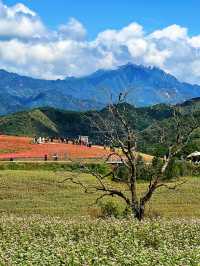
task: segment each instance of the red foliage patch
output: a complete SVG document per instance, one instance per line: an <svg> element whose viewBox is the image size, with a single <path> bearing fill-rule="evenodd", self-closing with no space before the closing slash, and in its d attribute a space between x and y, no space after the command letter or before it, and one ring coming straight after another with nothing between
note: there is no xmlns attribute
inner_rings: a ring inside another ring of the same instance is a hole
<svg viewBox="0 0 200 266"><path fill-rule="evenodd" d="M99 146L88 147L81 145L77 145L61 143L56 143L34 144L32 143L32 139L27 137L20 137L0 135L0 159L19 158L44 158L45 154L48 156L48 159L52 159L53 154L57 154L59 159L76 158L101 158L105 156L107 152L103 148Z"/></svg>

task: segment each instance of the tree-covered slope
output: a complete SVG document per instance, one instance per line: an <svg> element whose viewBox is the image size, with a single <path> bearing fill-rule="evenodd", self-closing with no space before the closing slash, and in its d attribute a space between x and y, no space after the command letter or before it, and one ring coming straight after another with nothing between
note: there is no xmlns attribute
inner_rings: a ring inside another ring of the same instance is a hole
<svg viewBox="0 0 200 266"><path fill-rule="evenodd" d="M75 112L71 111L64 111L56 109L50 108L39 108L28 111L20 112L13 114L5 116L0 116L0 133L3 134L15 135L30 136L76 136L85 131L86 125L84 113Z"/></svg>
<svg viewBox="0 0 200 266"><path fill-rule="evenodd" d="M2 116L0 118L0 133L4 134L19 135L32 136L36 135L47 136L77 136L81 134L85 136L85 134L97 139L98 135L92 121L95 119L96 115L101 115L105 120L109 120L109 113L107 108L105 108L100 111L92 111L82 112L68 111L46 107L41 108L37 108L27 111L20 112L13 114ZM126 105L127 116L132 126L138 131L143 130L149 126L155 121L160 120L167 118L171 116L171 108L168 106L163 104L150 107L137 108L129 104L123 104L119 107L123 109Z"/></svg>

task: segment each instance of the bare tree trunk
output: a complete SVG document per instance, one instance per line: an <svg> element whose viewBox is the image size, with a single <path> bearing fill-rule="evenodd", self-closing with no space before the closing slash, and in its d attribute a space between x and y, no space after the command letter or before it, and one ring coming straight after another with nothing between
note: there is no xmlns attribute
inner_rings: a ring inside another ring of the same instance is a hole
<svg viewBox="0 0 200 266"><path fill-rule="evenodd" d="M138 210L138 214L136 218L140 221L144 219L145 209L145 205L141 205L141 203Z"/></svg>
<svg viewBox="0 0 200 266"><path fill-rule="evenodd" d="M145 209L145 204L138 204L138 206L132 206L131 210L132 208L132 211L133 217L140 221L142 221L144 219Z"/></svg>

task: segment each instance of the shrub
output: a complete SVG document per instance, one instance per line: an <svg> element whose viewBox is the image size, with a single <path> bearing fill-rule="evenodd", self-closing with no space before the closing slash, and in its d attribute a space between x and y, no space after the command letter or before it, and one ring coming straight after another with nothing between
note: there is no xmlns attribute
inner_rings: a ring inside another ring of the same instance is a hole
<svg viewBox="0 0 200 266"><path fill-rule="evenodd" d="M170 179L178 177L189 176L193 175L197 176L200 175L200 167L199 165L195 165L189 162L182 160L181 160L175 159L177 160L173 160L169 165L167 169L166 175L166 179Z"/></svg>
<svg viewBox="0 0 200 266"><path fill-rule="evenodd" d="M99 164L92 163L90 163L86 165L89 170L88 172L92 171L98 173L102 175L106 175L107 174L111 171L108 165L104 163L105 164L101 163L103 164L99 163Z"/></svg>
<svg viewBox="0 0 200 266"><path fill-rule="evenodd" d="M102 218L112 218L110 217L117 218L125 218L130 217L131 213L131 211L129 207L125 207L119 204L119 202L110 200L106 200L108 201L103 201L99 203L99 205L100 209L98 210L93 209L89 212L91 216L91 217Z"/></svg>
<svg viewBox="0 0 200 266"><path fill-rule="evenodd" d="M141 156L138 156L136 164L137 175L137 179L140 180L148 180L150 179L151 171L151 166L146 164ZM113 178L113 181L123 181L127 180L129 176L129 172L128 168L124 165L121 165L116 169L115 174L115 178Z"/></svg>
<svg viewBox="0 0 200 266"><path fill-rule="evenodd" d="M103 218L107 218L111 217L118 218L121 216L122 216L122 211L121 213L119 205L116 202L110 201L105 201L107 202L102 202L98 205L100 205L101 213L101 217Z"/></svg>
<svg viewBox="0 0 200 266"><path fill-rule="evenodd" d="M124 181L128 179L129 173L128 168L126 166L123 165L119 166L116 170L115 174L116 178L111 179L114 181Z"/></svg>

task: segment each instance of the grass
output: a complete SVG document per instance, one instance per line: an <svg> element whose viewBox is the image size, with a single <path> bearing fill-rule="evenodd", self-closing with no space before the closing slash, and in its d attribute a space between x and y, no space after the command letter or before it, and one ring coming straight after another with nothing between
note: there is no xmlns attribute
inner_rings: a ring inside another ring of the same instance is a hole
<svg viewBox="0 0 200 266"><path fill-rule="evenodd" d="M39 171L43 170L48 171L55 171L53 172L62 171L72 171L76 170L80 168L80 163L83 164L83 163L88 165L89 166L95 166L99 168L100 169L108 169L108 166L102 164L102 160L94 159L87 159L75 161L56 161L58 162L53 161L49 161L49 160L44 162L44 159L40 161L36 158L34 162L34 160L19 161L10 162L2 161L0 163L0 170L20 170L24 171L26 170Z"/></svg>
<svg viewBox="0 0 200 266"><path fill-rule="evenodd" d="M69 182L61 183L59 182L72 175L72 173L63 171L55 172L56 171L22 170L5 170L0 172L0 213L12 214L20 216L37 214L47 216L45 215L67 217L73 217L86 216L89 214L94 214L98 210L94 204L96 197L94 194L90 195L85 194L79 187ZM187 182L176 190L168 190L164 188L158 190L147 208L147 214L154 214L163 217L169 217L200 218L200 178L196 177L188 177ZM94 184L94 178L86 174L82 174L80 179L89 184ZM142 182L138 184L139 193L143 193L147 184ZM119 184L113 183L110 185L120 186Z"/></svg>
<svg viewBox="0 0 200 266"><path fill-rule="evenodd" d="M76 163L72 163L69 161L64 162L62 161L54 162L56 161L48 161L44 162L44 160L40 161L35 161L31 160L33 161L27 161L3 162L5 161L0 162L0 170L23 170L21 171L28 170L39 171L43 170L48 171L69 171L73 170L74 166L76 169L77 167Z"/></svg>

